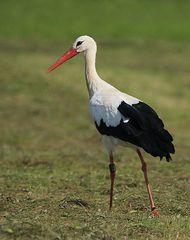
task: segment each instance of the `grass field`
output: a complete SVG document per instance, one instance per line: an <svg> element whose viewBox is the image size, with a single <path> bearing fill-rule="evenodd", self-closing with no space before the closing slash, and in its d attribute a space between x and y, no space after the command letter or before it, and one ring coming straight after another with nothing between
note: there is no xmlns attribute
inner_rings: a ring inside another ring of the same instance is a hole
<svg viewBox="0 0 190 240"><path fill-rule="evenodd" d="M118 1L111 4L106 1L97 2L83 1L58 1L54 4L50 1L20 1L16 4L11 0L1 3L0 14L0 92L1 96L0 109L0 240L13 239L19 240L30 239L68 239L100 239L104 240L151 239L183 240L190 239L190 149L189 126L190 114L189 110L190 102L190 50L189 11L190 5L188 1ZM84 79L83 58L79 56L68 62L57 71L47 74L47 69L69 46L76 37L85 33L90 34L98 39L99 47L97 63L98 71L103 78L118 88L147 102L156 109L175 139L176 152L170 164L145 154L149 168L149 174L156 204L160 212L160 218L152 218L149 206L149 202L139 161L135 153L129 149L118 148L115 155L117 167L117 173L113 211L108 211L109 185L108 159L100 141L100 137L90 120L88 109L88 97Z"/></svg>

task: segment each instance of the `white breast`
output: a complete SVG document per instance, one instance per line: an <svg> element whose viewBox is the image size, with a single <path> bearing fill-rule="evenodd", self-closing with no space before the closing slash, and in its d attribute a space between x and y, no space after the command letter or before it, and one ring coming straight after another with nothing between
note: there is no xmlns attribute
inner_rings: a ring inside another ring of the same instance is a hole
<svg viewBox="0 0 190 240"><path fill-rule="evenodd" d="M103 120L107 127L112 126L118 126L122 118L126 123L129 119L124 117L118 110L118 106L121 104L122 100L131 105L139 102L139 100L129 95L123 93L111 86L106 87L96 92L90 100L89 106L90 108L90 112L93 120L99 125L100 125L101 118Z"/></svg>

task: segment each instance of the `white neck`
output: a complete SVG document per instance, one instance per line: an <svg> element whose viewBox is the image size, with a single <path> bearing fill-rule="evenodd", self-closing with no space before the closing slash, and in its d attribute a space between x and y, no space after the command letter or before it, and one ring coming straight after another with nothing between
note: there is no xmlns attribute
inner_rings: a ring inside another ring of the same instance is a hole
<svg viewBox="0 0 190 240"><path fill-rule="evenodd" d="M96 71L96 65L95 67L96 59L96 46L92 48L87 50L84 55L85 57L85 72L86 82L89 94L90 99L91 98L95 92L99 89L100 86L102 81L100 77L98 75Z"/></svg>

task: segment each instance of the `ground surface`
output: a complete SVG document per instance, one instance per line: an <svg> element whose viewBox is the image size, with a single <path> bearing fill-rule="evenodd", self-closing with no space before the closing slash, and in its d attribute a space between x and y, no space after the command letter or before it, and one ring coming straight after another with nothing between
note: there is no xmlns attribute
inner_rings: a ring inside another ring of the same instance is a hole
<svg viewBox="0 0 190 240"><path fill-rule="evenodd" d="M105 18L106 33L97 28L91 34L99 39L99 48L97 64L98 71L103 78L120 89L138 97L156 109L175 139L176 153L171 164L144 154L148 164L150 179L156 204L160 212L160 218L152 218L149 207L149 202L139 161L137 155L129 149L119 148L116 153L117 174L113 210L108 212L109 184L108 161L95 128L90 121L88 110L88 97L84 79L82 55L73 59L58 70L49 74L45 71L69 45L61 42L60 24L61 6L69 20L69 8L79 16L73 0L66 8L58 1L58 6L46 1L45 9L39 10L44 2L39 0L40 7L35 5L28 6L22 1L15 7L12 0L2 4L0 17L7 16L7 21L0 25L1 36L0 41L0 92L1 96L0 109L0 239L41 239L115 239L190 239L190 165L189 112L190 100L190 49L188 41L190 37L185 24L189 17L186 13L189 7L189 2L166 1L151 5L146 1L138 8L138 1L125 6L130 8L132 16L139 10L142 15L142 22L138 19L137 24L142 31L133 28L133 17L127 15L126 32L122 34L117 27L126 28L118 23L125 16L110 8ZM95 20L88 15L88 25L83 17L71 23L72 29L67 28L62 31L67 43L72 42L72 38L85 31L89 32L90 26ZM107 29L109 15L113 12L118 14L118 21L113 21L113 28ZM151 10L148 19L144 19L148 5ZM57 13L54 20L58 26L54 27L52 11ZM51 32L45 24L50 25ZM158 21L156 14L161 16ZM168 15L168 21L163 17ZM155 32L150 30L156 28ZM129 34L127 39L127 29Z"/></svg>

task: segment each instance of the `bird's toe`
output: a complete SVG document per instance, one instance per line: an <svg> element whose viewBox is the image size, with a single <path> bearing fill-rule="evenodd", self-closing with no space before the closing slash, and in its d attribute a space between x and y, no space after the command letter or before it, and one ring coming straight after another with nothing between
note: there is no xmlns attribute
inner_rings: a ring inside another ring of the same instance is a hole
<svg viewBox="0 0 190 240"><path fill-rule="evenodd" d="M152 208L152 213L154 217L159 217L160 215L159 211L155 208L153 210Z"/></svg>

